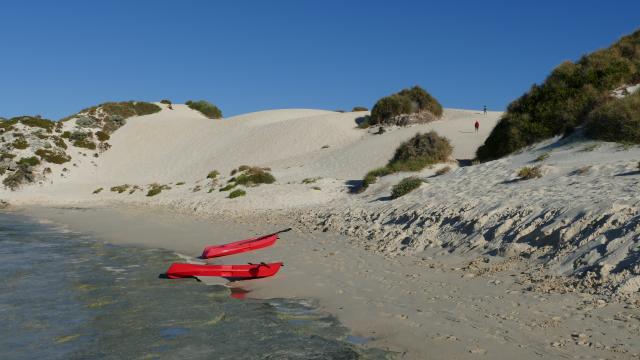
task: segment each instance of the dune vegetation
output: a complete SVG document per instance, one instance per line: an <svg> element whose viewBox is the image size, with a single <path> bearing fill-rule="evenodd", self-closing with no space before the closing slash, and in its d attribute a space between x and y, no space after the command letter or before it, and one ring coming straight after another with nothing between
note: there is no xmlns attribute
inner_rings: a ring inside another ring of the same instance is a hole
<svg viewBox="0 0 640 360"><path fill-rule="evenodd" d="M192 101L190 100L185 103L188 107L201 113L205 116L211 119L218 119L222 118L222 111L218 107L207 101L203 100L197 101Z"/></svg>
<svg viewBox="0 0 640 360"><path fill-rule="evenodd" d="M385 176L393 173L405 171L419 171L434 164L447 161L453 152L453 148L447 138L439 136L436 132L432 131L424 134L417 133L415 136L403 143L397 148L393 157L385 167L375 169L367 173L364 178L360 190L361 192L371 184L375 183L378 177Z"/></svg>
<svg viewBox="0 0 640 360"><path fill-rule="evenodd" d="M405 125L416 122L426 122L434 120L441 117L443 113L443 108L439 102L421 87L416 86L409 89L405 89L395 94L384 97L377 101L371 111L371 115L368 121L368 125ZM402 115L410 115L412 114L421 114L415 119L410 119Z"/></svg>
<svg viewBox="0 0 640 360"><path fill-rule="evenodd" d="M615 121L611 115L624 113L633 100L618 102L612 94L613 90L622 86L640 83L640 29L632 34L624 37L607 49L603 49L584 56L576 62L566 61L557 67L542 84L532 86L529 91L509 105L507 111L481 147L477 151L478 159L485 161L499 158L534 143L557 135L568 134L589 120L587 135L597 139L605 139L611 141L631 141L640 142L640 138L626 133L624 129L617 131L608 131L615 127ZM611 102L617 102L613 105L607 105Z"/></svg>
<svg viewBox="0 0 640 360"><path fill-rule="evenodd" d="M416 189L420 187L423 181L417 177L413 176L409 177L403 179L398 183L392 187L391 196L395 199L407 194Z"/></svg>

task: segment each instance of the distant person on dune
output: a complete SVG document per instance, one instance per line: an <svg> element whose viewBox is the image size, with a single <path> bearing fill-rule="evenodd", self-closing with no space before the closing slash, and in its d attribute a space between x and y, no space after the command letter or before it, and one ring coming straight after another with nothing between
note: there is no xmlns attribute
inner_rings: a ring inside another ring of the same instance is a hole
<svg viewBox="0 0 640 360"><path fill-rule="evenodd" d="M480 125L478 120L476 120L474 125L475 127L475 133L477 134L479 130L479 127Z"/></svg>
<svg viewBox="0 0 640 360"><path fill-rule="evenodd" d="M487 106L485 105L483 109L484 115L488 114L487 113Z"/></svg>

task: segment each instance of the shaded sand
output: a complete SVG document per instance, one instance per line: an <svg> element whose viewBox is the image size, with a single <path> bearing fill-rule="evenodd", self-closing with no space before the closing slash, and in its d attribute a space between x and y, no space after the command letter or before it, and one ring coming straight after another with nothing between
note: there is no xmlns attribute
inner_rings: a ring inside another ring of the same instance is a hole
<svg viewBox="0 0 640 360"><path fill-rule="evenodd" d="M295 231L283 234L279 242L269 249L225 259L219 262L267 261L280 260L286 262L283 270L274 278L231 284L250 291L249 297L301 297L318 299L322 308L337 315L343 323L354 331L354 336L371 340L368 345L395 350L402 359L491 359L586 358L629 359L640 354L640 318L638 308L633 305L616 304L583 294L559 294L529 291L528 277L522 277L523 264L505 259L485 257L473 262L453 255L445 257L435 251L416 257L386 258L353 246L343 237L325 233L303 233ZM251 225L219 219L203 220L157 211L129 209L75 209L27 208L25 212L38 218L67 226L70 230L93 233L99 238L115 243L168 248L188 257L199 255L204 245L222 243L280 229L286 225L271 223L255 223ZM155 279L164 269L144 269L149 272L150 281L171 281Z"/></svg>

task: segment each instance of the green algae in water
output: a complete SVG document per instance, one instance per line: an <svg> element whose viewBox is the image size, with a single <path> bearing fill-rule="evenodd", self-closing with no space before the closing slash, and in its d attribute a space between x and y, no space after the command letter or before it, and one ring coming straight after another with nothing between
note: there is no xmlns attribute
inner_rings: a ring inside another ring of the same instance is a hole
<svg viewBox="0 0 640 360"><path fill-rule="evenodd" d="M100 242L86 235L60 231L52 226L39 224L25 217L0 213L0 268L4 275L0 280L0 314L4 320L0 331L0 347L4 359L31 359L35 358L58 359L163 359L168 358L213 359L386 359L390 354L379 350L362 348L350 341L349 331L332 316L321 312L310 302L300 299L238 300L231 298L229 289L218 286L205 286L192 279L166 280L158 277L172 261L179 260L174 253L163 250L116 246Z"/></svg>

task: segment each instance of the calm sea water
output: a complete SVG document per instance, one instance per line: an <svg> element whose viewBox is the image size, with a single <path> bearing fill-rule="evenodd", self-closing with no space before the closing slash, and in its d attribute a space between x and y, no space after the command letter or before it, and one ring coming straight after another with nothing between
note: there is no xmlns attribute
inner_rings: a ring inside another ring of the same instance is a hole
<svg viewBox="0 0 640 360"><path fill-rule="evenodd" d="M170 280L158 278L171 262L181 260L170 251L110 245L83 234L72 233L13 214L0 214L0 359L306 359L387 359L388 353L374 349L366 349L356 344L363 340L354 337L333 317L317 310L311 302L297 299L239 300L231 297L229 289L219 286L206 286L192 279Z"/></svg>

